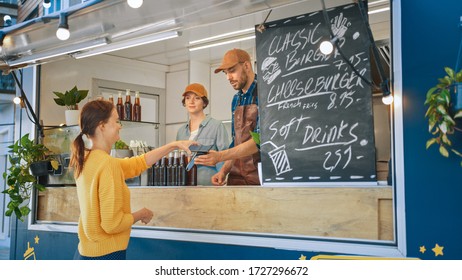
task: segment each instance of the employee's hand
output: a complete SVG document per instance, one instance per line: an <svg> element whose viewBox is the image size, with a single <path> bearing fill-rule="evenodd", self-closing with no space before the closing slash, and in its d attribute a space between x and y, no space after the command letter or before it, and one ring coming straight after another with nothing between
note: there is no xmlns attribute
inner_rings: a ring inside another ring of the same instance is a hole
<svg viewBox="0 0 462 280"><path fill-rule="evenodd" d="M226 184L226 174L223 173L223 172L219 172L212 176L211 180L212 184L217 186L221 186Z"/></svg>
<svg viewBox="0 0 462 280"><path fill-rule="evenodd" d="M207 154L195 157L194 163L198 165L214 166L219 162L221 162L221 157L219 152L212 150L210 150Z"/></svg>

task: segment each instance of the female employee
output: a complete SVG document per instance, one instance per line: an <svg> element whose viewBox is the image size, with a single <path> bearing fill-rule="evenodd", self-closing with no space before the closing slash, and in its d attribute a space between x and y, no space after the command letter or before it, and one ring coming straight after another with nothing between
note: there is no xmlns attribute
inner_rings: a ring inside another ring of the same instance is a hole
<svg viewBox="0 0 462 280"><path fill-rule="evenodd" d="M189 146L195 142L189 141L177 141L155 149L143 155L124 159L113 158L109 155L111 147L119 138L119 131L121 127L116 109L112 103L102 100L96 100L86 103L80 114L80 125L81 131L73 143L71 161L76 181L80 210L78 229L79 244L74 259L125 259L132 225L139 220L146 224L152 219L153 215L151 210L144 208L132 213L130 205L130 193L124 179L137 176L163 156L175 149L183 149L190 153ZM83 139L84 134L91 142L91 148L86 148Z"/></svg>
<svg viewBox="0 0 462 280"><path fill-rule="evenodd" d="M194 140L203 145L212 145L212 150L220 151L228 148L229 144L229 140L228 135L224 126L221 122L205 115L204 110L209 103L207 91L203 85L196 83L194 83L187 86L182 96L183 96L182 103L188 112L189 116L189 122L184 125L178 130L176 140ZM212 185L211 177L221 169L223 163L218 163L210 166L198 165L197 173L198 181L198 185Z"/></svg>

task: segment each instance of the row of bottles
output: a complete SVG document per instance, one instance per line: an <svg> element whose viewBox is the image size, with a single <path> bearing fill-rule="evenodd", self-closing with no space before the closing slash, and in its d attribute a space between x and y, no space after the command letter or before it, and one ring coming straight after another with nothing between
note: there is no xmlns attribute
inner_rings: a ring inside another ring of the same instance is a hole
<svg viewBox="0 0 462 280"><path fill-rule="evenodd" d="M125 103L123 103L122 94L122 92L118 91L118 99L116 105L116 107L119 117L120 120L133 121L141 121L141 107L139 93L137 90L135 93L135 101L133 105L132 106L130 91L128 88L126 91ZM109 99L113 103L113 99L112 94Z"/></svg>
<svg viewBox="0 0 462 280"><path fill-rule="evenodd" d="M188 161L187 155L185 151L176 150L171 152L166 156L162 157L159 161L154 164L148 174L148 185L153 186L197 186L197 166L195 165L188 171L186 171L186 168Z"/></svg>

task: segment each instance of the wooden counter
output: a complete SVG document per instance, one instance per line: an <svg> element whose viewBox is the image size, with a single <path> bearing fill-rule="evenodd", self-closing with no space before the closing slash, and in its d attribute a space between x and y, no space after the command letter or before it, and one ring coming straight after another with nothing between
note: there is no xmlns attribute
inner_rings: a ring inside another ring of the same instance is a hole
<svg viewBox="0 0 462 280"><path fill-rule="evenodd" d="M393 240L393 216L392 189L388 185L379 187L189 187L183 188L136 187L131 189L132 211L145 206L154 211L154 218L147 226L154 227L230 231L311 236L320 236L382 240ZM42 221L77 222L79 214L78 202L75 187L49 187L46 191L39 194L37 220Z"/></svg>

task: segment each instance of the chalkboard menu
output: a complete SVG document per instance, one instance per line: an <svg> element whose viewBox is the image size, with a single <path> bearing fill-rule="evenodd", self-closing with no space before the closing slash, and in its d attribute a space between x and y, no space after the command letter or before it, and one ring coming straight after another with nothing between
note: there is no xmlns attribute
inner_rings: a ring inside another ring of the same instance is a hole
<svg viewBox="0 0 462 280"><path fill-rule="evenodd" d="M258 85L261 137L262 175L263 184L305 184L342 183L368 184L376 183L376 170L371 87L355 73L336 50L329 55L322 54L319 49L320 43L331 37L322 12L316 12L267 23L263 32L256 31ZM354 3L328 10L328 16L333 33L338 39L341 50L357 71L370 81L369 40L357 6Z"/></svg>

